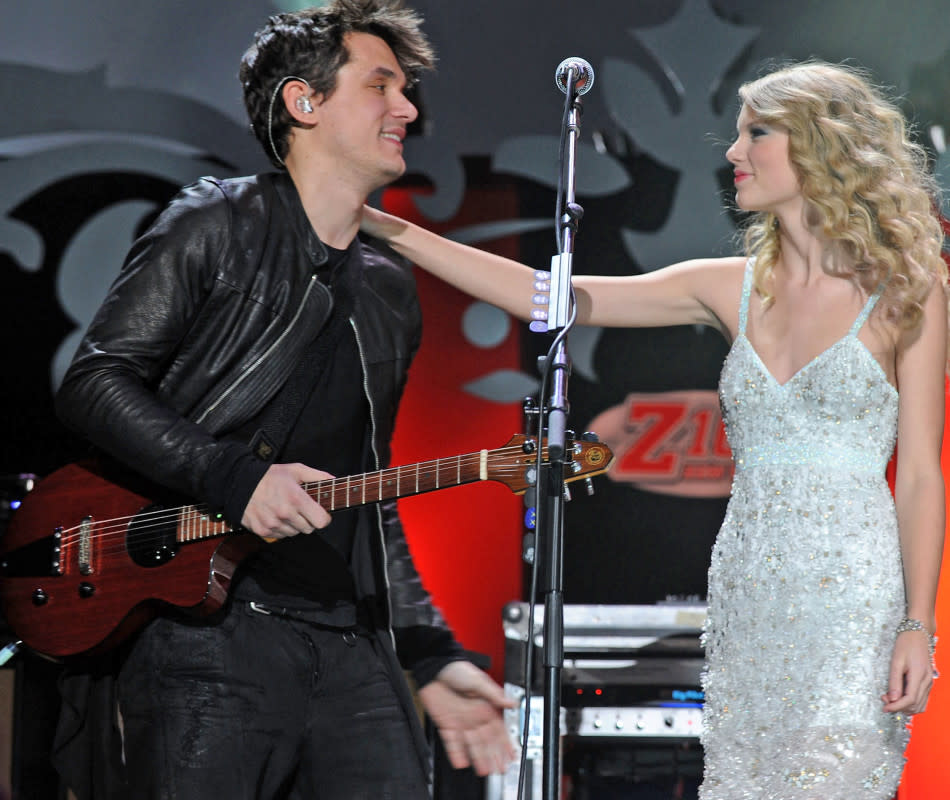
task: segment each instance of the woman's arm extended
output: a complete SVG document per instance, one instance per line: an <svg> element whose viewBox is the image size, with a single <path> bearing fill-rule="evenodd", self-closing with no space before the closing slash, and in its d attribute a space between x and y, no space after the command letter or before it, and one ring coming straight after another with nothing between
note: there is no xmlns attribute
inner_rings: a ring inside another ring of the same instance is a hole
<svg viewBox="0 0 950 800"><path fill-rule="evenodd" d="M616 327L643 327L688 324L708 324L726 333L735 329L730 320L736 316L744 258L723 258L686 261L648 274L616 277L574 275L573 280L576 297L579 324ZM416 225L365 206L361 230L385 241L408 260L464 292L496 306L523 320L531 319L532 297L537 294L535 270L515 261L449 240Z"/></svg>

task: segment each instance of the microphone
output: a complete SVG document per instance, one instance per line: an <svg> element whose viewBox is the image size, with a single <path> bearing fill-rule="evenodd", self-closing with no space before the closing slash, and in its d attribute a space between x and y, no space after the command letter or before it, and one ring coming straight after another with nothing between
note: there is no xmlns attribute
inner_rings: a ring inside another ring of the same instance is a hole
<svg viewBox="0 0 950 800"><path fill-rule="evenodd" d="M594 71L590 63L580 57L569 57L561 62L556 69L555 80L557 86L561 92L567 94L569 74L573 70L575 81L575 90L577 95L582 95L586 93L592 88L595 78Z"/></svg>

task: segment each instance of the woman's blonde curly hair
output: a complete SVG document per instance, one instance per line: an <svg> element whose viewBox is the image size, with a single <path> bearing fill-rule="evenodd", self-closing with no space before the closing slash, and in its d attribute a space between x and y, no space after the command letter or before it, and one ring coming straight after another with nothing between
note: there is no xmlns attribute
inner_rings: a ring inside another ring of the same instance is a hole
<svg viewBox="0 0 950 800"><path fill-rule="evenodd" d="M740 87L739 98L762 123L779 126L789 134L789 159L798 176L806 205L805 220L812 232L831 244L836 258L831 259L836 273L854 280L869 294L882 285L886 286L882 302L887 318L905 330L915 330L922 321L922 304L936 279L946 288L947 268L941 254L943 232L935 210L939 205L937 185L929 171L925 151L910 139L903 114L857 68L812 61L781 68ZM756 257L754 272L755 286L766 303L772 302L768 288L780 247L778 220L771 212L754 213L745 229L745 252Z"/></svg>

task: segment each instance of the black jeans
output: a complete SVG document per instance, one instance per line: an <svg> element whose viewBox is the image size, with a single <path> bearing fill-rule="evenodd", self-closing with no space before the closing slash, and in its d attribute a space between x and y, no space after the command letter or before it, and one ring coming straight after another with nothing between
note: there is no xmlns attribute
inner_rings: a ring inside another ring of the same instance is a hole
<svg viewBox="0 0 950 800"><path fill-rule="evenodd" d="M429 797L427 781L410 732L409 723L373 637L259 613L244 602L237 602L217 625L191 625L164 619L156 620L142 633L119 674L118 697L129 788L127 797L134 800L344 800L422 800Z"/></svg>

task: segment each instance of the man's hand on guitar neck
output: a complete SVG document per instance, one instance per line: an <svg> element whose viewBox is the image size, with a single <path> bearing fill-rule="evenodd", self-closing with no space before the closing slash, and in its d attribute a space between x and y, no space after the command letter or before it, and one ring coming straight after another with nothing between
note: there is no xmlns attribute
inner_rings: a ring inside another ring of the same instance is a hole
<svg viewBox="0 0 950 800"><path fill-rule="evenodd" d="M302 485L332 478L331 474L297 463L271 465L256 487L242 517L242 526L264 538L277 539L310 532L328 525L331 519L329 513L306 492Z"/></svg>

